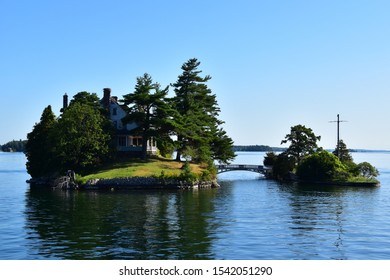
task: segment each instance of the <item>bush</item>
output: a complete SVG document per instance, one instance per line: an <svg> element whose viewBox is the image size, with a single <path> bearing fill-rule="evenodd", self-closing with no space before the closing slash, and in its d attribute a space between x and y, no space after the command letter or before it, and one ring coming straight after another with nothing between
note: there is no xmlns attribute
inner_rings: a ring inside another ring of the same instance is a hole
<svg viewBox="0 0 390 280"><path fill-rule="evenodd" d="M190 164L189 164L187 160L183 165L182 168L181 174L180 175L180 179L187 182L193 182L197 180L197 178L196 174L192 172Z"/></svg>
<svg viewBox="0 0 390 280"><path fill-rule="evenodd" d="M347 169L345 165L333 154L329 152L322 150L304 158L297 168L297 172L296 173L299 179L305 180L326 181L346 181L351 176Z"/></svg>

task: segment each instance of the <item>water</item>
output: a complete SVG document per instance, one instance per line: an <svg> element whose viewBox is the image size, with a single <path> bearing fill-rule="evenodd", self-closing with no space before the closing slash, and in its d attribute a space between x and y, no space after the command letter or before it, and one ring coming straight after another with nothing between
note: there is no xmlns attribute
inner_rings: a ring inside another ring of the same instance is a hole
<svg viewBox="0 0 390 280"><path fill-rule="evenodd" d="M0 153L0 259L207 259L390 259L390 177L390 153L353 153L356 162L367 161L376 166L380 172L381 187L374 188L299 186L292 184L282 184L264 179L256 173L242 172L231 172L218 175L221 189L177 191L77 192L53 191L31 189L25 182L29 177L25 170L25 159L23 154L13 153ZM239 153L235 163L261 164L264 153Z"/></svg>

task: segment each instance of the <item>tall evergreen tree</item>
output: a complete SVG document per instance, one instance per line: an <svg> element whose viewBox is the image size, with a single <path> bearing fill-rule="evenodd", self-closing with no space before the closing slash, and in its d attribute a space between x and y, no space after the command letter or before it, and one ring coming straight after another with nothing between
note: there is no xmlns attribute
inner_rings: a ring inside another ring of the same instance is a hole
<svg viewBox="0 0 390 280"><path fill-rule="evenodd" d="M27 159L26 167L29 174L34 178L44 176L54 171L55 166L53 164L53 152L52 148L53 144L51 139L51 135L54 127L56 123L56 118L54 114L50 105L44 109L40 119L40 122L36 124L31 132L27 136L26 151L25 151Z"/></svg>
<svg viewBox="0 0 390 280"><path fill-rule="evenodd" d="M201 77L202 70L198 70L200 63L197 59L193 58L184 63L181 68L183 71L176 82L172 85L176 94L173 100L174 106L177 112L175 127L175 131L177 138L177 153L176 160L180 161L182 156L186 156L197 162L207 161L211 158L220 159L226 161L234 158L234 155L227 156L232 148L232 141L219 126L224 122L218 119L220 109L217 103L216 96L208 87L207 82L212 78L208 75ZM217 145L212 146L218 142L225 143L217 148ZM226 147L222 153L222 147Z"/></svg>
<svg viewBox="0 0 390 280"><path fill-rule="evenodd" d="M161 111L165 111L165 98L168 92L168 87L162 90L158 83L154 83L151 76L146 73L142 76L137 78L137 80L134 92L123 96L123 103L128 106L128 115L122 120L126 123L133 122L137 123L138 127L137 129L142 137L142 153L141 158L146 160L147 154L147 143L151 136L152 137L158 135L158 128L160 125L162 120L158 116L157 111L162 115Z"/></svg>

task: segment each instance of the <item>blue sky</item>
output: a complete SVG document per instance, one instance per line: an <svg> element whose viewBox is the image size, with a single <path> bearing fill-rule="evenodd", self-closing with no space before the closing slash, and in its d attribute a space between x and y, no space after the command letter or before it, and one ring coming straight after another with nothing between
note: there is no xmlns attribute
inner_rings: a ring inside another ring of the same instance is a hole
<svg viewBox="0 0 390 280"><path fill-rule="evenodd" d="M328 122L336 119L337 114L346 122L341 124L341 136L349 148L390 149L390 131L388 123L390 119L390 1L313 1L241 0L133 1L108 0L25 1L0 0L1 15L0 20L1 60L0 144L16 139L24 139L49 103L58 116L64 92L71 96L82 90L102 94L103 87L110 87L114 95L121 96L133 91L136 78L146 72L163 86L175 82L185 61L194 57L200 59L202 72L212 76L209 86L217 96L221 111L220 118L225 121L224 127L237 145L261 144L278 146L293 125L304 124L322 137L319 146L332 149L336 144L336 124Z"/></svg>

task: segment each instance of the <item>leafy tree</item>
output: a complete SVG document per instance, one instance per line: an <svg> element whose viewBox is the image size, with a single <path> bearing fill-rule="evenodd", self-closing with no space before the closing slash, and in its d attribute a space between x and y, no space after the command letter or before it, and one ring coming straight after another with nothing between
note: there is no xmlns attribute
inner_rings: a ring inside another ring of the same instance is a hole
<svg viewBox="0 0 390 280"><path fill-rule="evenodd" d="M301 163L298 165L296 173L299 178L305 180L325 181L340 180L345 180L350 176L346 167L338 158L338 157L331 153L324 150L314 153L310 155L303 159Z"/></svg>
<svg viewBox="0 0 390 280"><path fill-rule="evenodd" d="M137 129L142 136L142 158L146 160L147 154L147 142L150 137L158 135L158 127L162 120L158 117L157 112L159 111L161 116L161 112L164 108L165 98L168 92L168 87L161 89L159 84L154 82L149 74L145 73L142 77L138 77L134 92L123 96L123 101L125 105L130 105L127 116L125 117L124 122L135 122L139 125Z"/></svg>
<svg viewBox="0 0 390 280"><path fill-rule="evenodd" d="M54 171L55 165L53 165L53 152L52 148L53 144L51 137L53 129L56 124L56 118L54 114L50 105L44 109L40 119L40 122L36 124L31 132L27 136L26 151L25 151L27 159L26 167L29 174L34 178L44 176Z"/></svg>
<svg viewBox="0 0 390 280"><path fill-rule="evenodd" d="M369 163L367 162L364 162L357 164L357 168L359 175L369 179L372 179L378 176L379 175L379 171L373 166Z"/></svg>
<svg viewBox="0 0 390 280"><path fill-rule="evenodd" d="M287 154L292 156L295 160L295 164L299 164L303 157L310 154L314 153L317 147L317 143L322 137L315 135L311 128L307 128L302 125L298 125L291 127L291 132L285 136L285 140L280 141L282 145L290 141L290 145L286 151Z"/></svg>
<svg viewBox="0 0 390 280"><path fill-rule="evenodd" d="M89 104L80 102L73 102L63 113L55 127L53 136L55 141L55 155L60 171L71 169L79 173L83 173L107 160L110 156L111 148L110 150L111 134L103 129L107 120L102 116L101 112Z"/></svg>
<svg viewBox="0 0 390 280"><path fill-rule="evenodd" d="M353 162L353 160L352 156L349 151L349 150L343 140L341 140L340 139L339 144L333 152L334 155L338 156L341 162L345 163L348 162Z"/></svg>
<svg viewBox="0 0 390 280"><path fill-rule="evenodd" d="M203 77L200 75L202 71L198 69L200 63L197 59L193 58L184 63L181 69L184 70L173 85L175 93L173 100L174 107L177 113L174 119L174 130L177 137L176 145L177 147L177 155L176 160L180 162L182 155L194 161L199 162L206 161L211 158L223 161L231 160L233 154L230 154L233 142L219 126L223 123L218 117L220 109L217 103L216 96L208 87L207 82L212 78L207 75ZM217 147L220 143L221 147Z"/></svg>

